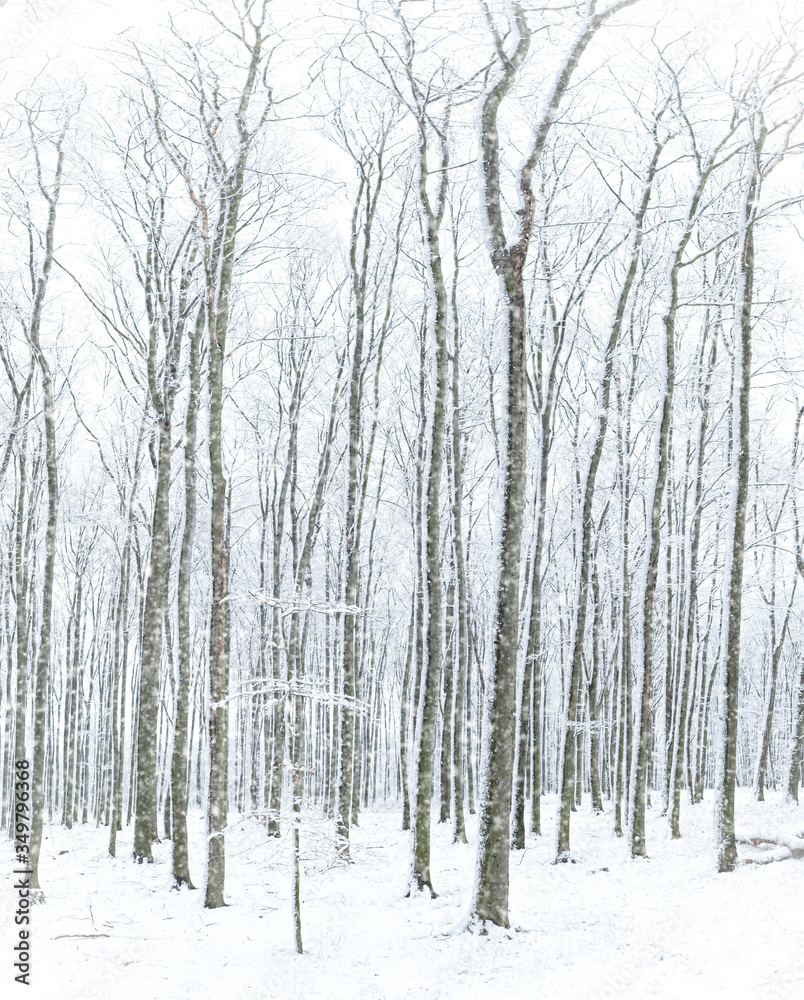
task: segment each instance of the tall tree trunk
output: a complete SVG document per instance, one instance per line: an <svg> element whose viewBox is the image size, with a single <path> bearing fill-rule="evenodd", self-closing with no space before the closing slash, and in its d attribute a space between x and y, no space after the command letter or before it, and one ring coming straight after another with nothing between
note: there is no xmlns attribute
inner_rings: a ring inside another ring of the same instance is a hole
<svg viewBox="0 0 804 1000"><path fill-rule="evenodd" d="M236 115L238 141L234 162L228 171L220 193L215 245L206 247L205 270L207 300L205 305L209 360L209 423L208 446L211 487L211 597L209 627L209 652L210 702L208 729L210 763L207 818L208 851L204 906L208 908L224 907L225 861L225 833L228 809L228 707L229 657L229 565L226 523L227 489L223 459L224 364L240 212L246 181L246 167L253 144L253 137L246 125L250 101L257 84L263 53L263 34L265 9L263 5L261 21L248 19L253 39L246 43L249 53L248 69L240 94Z"/></svg>
<svg viewBox="0 0 804 1000"><path fill-rule="evenodd" d="M593 448L582 489L581 534L572 636L572 654L568 696L566 700L561 739L559 792L560 799L556 827L556 861L570 861L570 819L575 781L574 750L575 739L570 738L570 728L577 715L588 599L593 523L592 513L596 476L602 455L608 422L608 412L616 349L640 259L645 220L660 156L664 143L655 136L654 151L646 174L639 205L633 219L633 233L629 257L629 267L622 286L604 357L604 369L601 387L601 399Z"/></svg>
<svg viewBox="0 0 804 1000"><path fill-rule="evenodd" d="M734 328L734 391L732 405L731 495L728 524L729 535L724 576L724 588L721 660L719 674L720 729L716 756L716 794L714 839L717 871L732 871L738 863L734 829L734 805L737 770L737 739L742 593L749 470L749 405L751 370L751 314L754 272L754 224L758 209L759 181L758 164L766 134L764 124L750 156L750 165L744 182L738 221L738 256Z"/></svg>
<svg viewBox="0 0 804 1000"><path fill-rule="evenodd" d="M787 780L786 796L788 800L798 803L799 799L799 785L802 762L804 755L804 660L802 660L797 677L795 707L792 722Z"/></svg>
<svg viewBox="0 0 804 1000"><path fill-rule="evenodd" d="M592 567L593 620L592 635L592 670L587 686L590 744L590 773L592 808L594 814L603 812L600 781L600 740L598 698L598 686L600 670L600 638L602 611L600 588L595 550Z"/></svg>
<svg viewBox="0 0 804 1000"><path fill-rule="evenodd" d="M152 844L157 837L157 735L159 678L162 650L166 574L169 544L169 498L171 443L171 414L165 411L165 399L158 421L157 479L151 532L151 550L145 591L137 737L137 789L133 857L139 863L153 861Z"/></svg>
<svg viewBox="0 0 804 1000"><path fill-rule="evenodd" d="M40 344L40 331L43 307L54 255L54 237L63 166L63 144L66 132L65 126L54 142L57 159L52 187L49 191L45 189L39 166L39 187L48 204L42 267L36 282L33 308L27 332L30 344L41 372L44 401L45 456L48 508L45 542L45 561L42 584L42 609L36 675L33 758L31 772L31 799L32 809L29 857L30 883L35 898L43 898L39 878L39 860L43 827L47 700L49 691L53 596L58 505L58 484L55 401L52 374Z"/></svg>
<svg viewBox="0 0 804 1000"><path fill-rule="evenodd" d="M419 196L425 224L425 243L427 271L434 302L432 318L434 393L432 414L429 423L428 462L426 490L425 580L426 636L426 659L422 681L421 725L417 747L416 802L412 857L411 888L421 891L426 887L434 898L430 869L430 834L434 773L434 756L442 662L442 632L440 549L440 490L444 456L448 369L447 346L447 296L439 240L439 230L446 204L448 157L446 137L438 132L441 149L439 183L435 207L431 203L427 189L428 177L426 121L420 119L419 172ZM445 710L444 747L447 747L447 714Z"/></svg>
<svg viewBox="0 0 804 1000"><path fill-rule="evenodd" d="M485 95L481 108L481 151L483 194L491 236L492 263L500 280L505 311L506 342L505 383L507 406L501 476L503 493L500 526L499 572L493 624L492 660L486 679L486 696L484 710L478 849L472 915L481 925L486 921L508 928L510 825L515 729L521 541L525 492L527 413L525 370L526 307L522 275L529 244L533 213L533 201L529 176L520 178L520 188L526 197L517 245L508 247L502 216L499 169L498 107L512 86L528 51L531 37L524 11L518 3L513 6L517 33L516 47L495 84ZM502 41L495 31L495 45L502 52Z"/></svg>
<svg viewBox="0 0 804 1000"><path fill-rule="evenodd" d="M134 458L132 480L126 512L125 533L120 562L120 574L115 612L112 663L112 682L113 688L112 711L112 766L112 803L110 825L109 855L116 856L116 834L122 827L124 720L124 708L126 701L126 692L128 645L128 600L132 536L137 488L139 479L141 450L144 438L146 418L145 412L140 425Z"/></svg>
<svg viewBox="0 0 804 1000"><path fill-rule="evenodd" d="M675 374L675 314L677 306L679 254L676 258L676 266L671 272L670 306L664 318L665 336L664 373L664 388L656 437L656 455L654 465L654 478L648 504L650 512L649 531L649 544L642 597L642 669L638 699L639 708L635 732L631 782L633 790L629 797L632 803L631 814L631 857L647 857L645 821L648 769L651 741L651 713L653 670L653 625L654 605L659 566L661 534L661 516L669 459L669 442ZM668 673L670 668L670 661L668 656Z"/></svg>
<svg viewBox="0 0 804 1000"><path fill-rule="evenodd" d="M156 415L157 457L151 456L156 468L156 484L151 530L151 543L143 609L138 713L137 718L137 788L133 856L138 863L153 861L152 844L158 837L157 816L158 740L160 680L168 577L170 564L170 492L173 409L176 395L178 363L187 311L188 290L195 250L186 250L182 264L180 287L176 290L176 316L172 315L173 303L165 303L161 288L164 281L171 280L160 273L159 232L155 228L147 233L146 271L143 286L149 323L149 338L146 365L150 403ZM161 337L165 340L160 374L157 376L157 360L162 354L159 343Z"/></svg>
<svg viewBox="0 0 804 1000"><path fill-rule="evenodd" d="M225 875L225 847L224 832L227 820L228 780L228 658L226 646L226 620L228 585L228 573L226 535L226 486L222 448L223 375L226 325L235 231L233 226L225 245L223 267L227 272L227 285L221 296L221 310L209 325L209 453L212 488L211 521L212 581L209 634L210 705L209 714L210 770L208 802L208 862L205 906L211 909L225 905L223 894Z"/></svg>
<svg viewBox="0 0 804 1000"><path fill-rule="evenodd" d="M467 689L469 669L469 608L463 526L463 461L461 441L460 378L460 330L457 297L459 258L456 219L452 217L453 247L452 319L453 323L452 380L451 448L452 476L452 518L456 581L456 625L455 666L453 768L454 807L453 842L467 843L465 826L463 766L465 761L469 774L472 766L468 758L467 731Z"/></svg>
<svg viewBox="0 0 804 1000"><path fill-rule="evenodd" d="M190 592L192 573L192 559L195 536L197 500L197 467L196 463L197 421L201 390L200 352L205 320L204 309L199 309L195 330L189 341L189 393L185 423L184 466L185 478L185 518L179 564L177 629L178 649L178 673L174 740L171 767L172 835L172 873L176 887L186 884L190 889L195 888L190 877L187 836L188 770L189 745L188 740L188 716L191 668Z"/></svg>
<svg viewBox="0 0 804 1000"><path fill-rule="evenodd" d="M689 580L686 598L687 604L682 667L683 673L681 681L681 703L676 721L671 769L670 792L670 816L671 838L680 838L680 804L684 754L686 744L690 681L693 663L693 645L698 598L699 553L701 528L705 451L709 411L709 394L716 357L717 341L713 339L705 375L702 374L702 397L700 402L701 412L698 439L692 534L689 561Z"/></svg>
<svg viewBox="0 0 804 1000"><path fill-rule="evenodd" d="M646 857L645 814L647 791L647 772L651 741L651 709L653 666L653 620L655 595L658 575L661 534L661 513L668 470L675 372L675 324L678 305L678 282L684 254L697 221L701 199L706 185L715 167L717 156L735 128L733 119L726 137L712 151L703 166L699 165L699 178L687 210L684 229L676 247L668 275L668 296L663 318L665 336L664 355L664 385L656 435L656 455L654 465L654 476L648 507L650 511L649 544L642 595L642 669L632 771L631 853L633 857ZM671 664L670 646L671 635L668 630L668 676Z"/></svg>
<svg viewBox="0 0 804 1000"><path fill-rule="evenodd" d="M501 200L498 108L515 81L530 47L531 33L523 7L516 1L511 8L515 41L511 55L506 54L504 40L492 23L488 8L484 8L499 60L498 76L482 98L480 110L480 153L484 208L489 229L491 261L500 282L505 312L507 357L504 383L506 392L505 452L501 466L503 488L500 529L500 562L493 626L494 639L486 693L481 799L476 876L470 919L508 927L510 827L516 711L516 690L521 542L525 485L527 417L525 365L526 306L523 277L533 227L534 207L532 179L568 85L581 57L596 32L614 12L630 4L633 0L620 0L604 12L587 17L549 89L535 131L530 151L518 174L518 193L521 199L515 243L509 245L506 236Z"/></svg>
<svg viewBox="0 0 804 1000"><path fill-rule="evenodd" d="M411 666L413 657L415 638L415 614L416 596L414 588L404 670L402 679L400 717L400 760L403 807L402 826L403 831L410 829L410 797L408 783L408 743L409 709L411 686Z"/></svg>
<svg viewBox="0 0 804 1000"><path fill-rule="evenodd" d="M28 615L27 602L28 580L28 565L23 541L25 500L27 491L28 441L28 428L26 424L23 434L19 460L19 483L15 519L14 544L14 576L16 603L16 700L14 761L26 760L25 743L26 693L28 666Z"/></svg>
<svg viewBox="0 0 804 1000"><path fill-rule="evenodd" d="M440 769L440 809L439 822L444 823L450 821L452 802L452 766L455 737L454 702L454 668L456 631L454 567L451 567L450 581L447 590L445 621L446 640L442 670L443 678L443 700Z"/></svg>
<svg viewBox="0 0 804 1000"><path fill-rule="evenodd" d="M77 568L75 585L68 628L67 669L65 697L66 705L64 738L65 742L65 774L63 816L63 822L67 829L71 829L74 821L76 796L75 788L76 756L79 728L78 721L80 702L80 635L81 623L82 577ZM70 652L70 639L72 639L72 649ZM77 561L81 558L80 552L77 556Z"/></svg>
<svg viewBox="0 0 804 1000"><path fill-rule="evenodd" d="M764 801L764 791L776 695L778 670L786 638L798 578L796 577L792 585L789 602L779 635L776 635L775 608L771 610L772 623L771 660L771 667L768 696L754 783L756 801Z"/></svg>
<svg viewBox="0 0 804 1000"><path fill-rule="evenodd" d="M535 498L535 534L531 564L531 599L521 714L519 744L519 767L515 792L514 827L512 844L515 849L525 849L525 782L524 763L528 750L524 712L532 700L531 731L531 742L533 753L531 828L534 835L541 835L542 756L541 752L542 734L541 700L542 684L542 568L550 450L552 442L552 423L556 392L556 372L566 327L565 319L553 314L553 351L545 374L538 387L539 395L540 438L538 467L537 494ZM542 345L538 349L538 370L542 374Z"/></svg>
<svg viewBox="0 0 804 1000"><path fill-rule="evenodd" d="M339 718L339 738L340 752L336 824L339 855L349 860L349 831L352 819L352 803L355 778L355 750L357 675L357 606L359 579L358 494L360 483L361 420L364 340L366 329L366 294L372 225L382 184L382 167L373 190L364 163L357 165L361 176L352 217L350 257L355 307L355 337L349 382L348 425L348 475L345 534L345 600L348 610L343 616L343 697ZM358 244L362 230L363 244L361 258L358 263ZM358 221L363 210L362 228Z"/></svg>

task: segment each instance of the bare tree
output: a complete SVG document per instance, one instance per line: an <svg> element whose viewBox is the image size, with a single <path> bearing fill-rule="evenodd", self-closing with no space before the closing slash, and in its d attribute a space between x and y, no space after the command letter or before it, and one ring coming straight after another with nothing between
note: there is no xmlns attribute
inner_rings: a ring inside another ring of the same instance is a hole
<svg viewBox="0 0 804 1000"><path fill-rule="evenodd" d="M480 110L480 152L484 208L489 228L491 260L501 285L506 315L506 426L502 472L503 492L500 528L500 571L494 618L494 645L486 690L483 778L476 880L472 905L472 918L508 927L509 825L512 791L518 637L520 556L525 478L527 408L525 362L526 305L523 276L533 229L535 200L531 181L570 81L582 55L601 26L615 13L636 1L621 0L598 14L594 0L586 5L586 17L546 95L529 152L518 175L517 186L521 200L515 241L509 244L504 223L500 179L500 145L497 119L500 105L513 86L530 48L531 32L523 6L515 2L508 30L515 31L515 44L509 53L487 7L483 7L498 59L497 77L482 99Z"/></svg>

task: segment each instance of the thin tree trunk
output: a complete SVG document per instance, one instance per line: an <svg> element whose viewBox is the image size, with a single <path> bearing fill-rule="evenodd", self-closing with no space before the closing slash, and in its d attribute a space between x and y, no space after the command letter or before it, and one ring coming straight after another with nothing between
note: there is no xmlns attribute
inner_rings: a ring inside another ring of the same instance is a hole
<svg viewBox="0 0 804 1000"><path fill-rule="evenodd" d="M709 411L709 394L716 357L717 341L713 339L703 383L698 441L694 500L694 509L690 555L689 580L686 598L687 604L683 657L683 676L681 682L681 703L676 722L673 754L671 769L670 817L671 837L675 839L680 838L680 806L683 763L687 733L687 719L690 683L693 661L693 644L698 598L698 558L700 544L705 450Z"/></svg>
<svg viewBox="0 0 804 1000"><path fill-rule="evenodd" d="M40 342L40 330L43 307L54 254L54 236L63 165L63 146L66 126L54 142L57 158L52 189L47 193L40 174L39 186L49 205L44 244L44 258L37 282L32 314L28 331L28 339L40 368L43 386L46 469L48 508L45 544L45 561L42 585L42 610L37 660L34 717L34 739L31 784L32 813L29 857L30 883L35 898L42 898L39 876L39 860L42 838L44 799L44 771L46 747L46 721L50 666L53 596L58 505L58 480L56 438L56 420L53 381L50 367L43 353Z"/></svg>
<svg viewBox="0 0 804 1000"><path fill-rule="evenodd" d="M190 594L197 505L197 467L196 462L197 422L201 390L200 354L205 318L204 309L199 309L195 331L189 341L189 394L185 424L184 467L185 477L185 518L179 564L177 628L178 650L178 673L174 740L171 767L172 835L172 873L176 887L186 885L191 889L195 888L190 875L187 838L188 768L188 716L191 669Z"/></svg>
<svg viewBox="0 0 804 1000"><path fill-rule="evenodd" d="M435 305L432 316L434 345L433 356L435 388L432 415L429 424L425 551L426 659L422 681L421 727L417 744L416 801L412 857L411 887L420 892L426 887L435 898L430 871L431 806L434 780L434 753L442 664L442 632L440 549L440 490L444 456L448 368L446 337L447 331L447 297L439 240L439 231L446 204L448 158L446 137L439 132L441 151L439 183L435 206L431 205L427 190L428 176L426 122L420 120L419 171L419 196L425 223L425 244L428 274ZM444 747L447 747L448 725L444 725Z"/></svg>
<svg viewBox="0 0 804 1000"><path fill-rule="evenodd" d="M348 610L343 616L343 698L339 715L339 735L340 753L336 823L339 853L343 859L349 860L349 831L352 819L352 803L354 779L357 679L357 608L359 577L359 550L357 501L360 481L360 460L363 352L366 326L366 292L372 224L382 183L382 171L372 192L365 168L361 162L359 166L361 177L353 213L350 257L355 305L355 338L349 383L348 428L348 479L346 505L345 546L345 600ZM362 230L363 246L360 265L358 263L359 215L364 196L365 201Z"/></svg>
<svg viewBox="0 0 804 1000"><path fill-rule="evenodd" d="M471 764L468 758L467 733L467 693L469 657L469 611L463 527L463 461L461 441L460 378L460 330L457 297L459 258L456 221L453 216L452 227L454 237L453 250L452 318L453 323L452 380L451 448L452 472L452 517L456 580L456 600L457 604L455 659L453 768L454 809L453 842L467 843L465 826L463 766L465 761L470 776Z"/></svg>
<svg viewBox="0 0 804 1000"><path fill-rule="evenodd" d="M596 477L602 454L608 422L608 410L616 350L629 298L636 276L641 250L645 218L663 144L657 137L643 187L639 206L633 218L633 234L629 258L629 268L623 284L605 353L600 406L595 439L586 475L583 481L581 523L581 539L572 636L572 654L568 696L566 700L561 740L559 794L560 798L556 827L556 861L570 861L570 819L575 781L574 752L575 739L570 738L570 727L577 715L587 610L593 523L592 510Z"/></svg>
<svg viewBox="0 0 804 1000"><path fill-rule="evenodd" d="M737 771L737 739L742 593L750 452L749 407L751 372L751 314L754 272L754 223L756 218L759 182L758 163L766 133L763 124L755 148L751 151L749 172L744 183L738 223L738 270L734 327L734 392L732 410L731 496L728 527L729 535L724 578L722 649L719 684L720 724L716 762L716 794L714 838L717 870L722 873L736 868L737 856L734 828L734 806Z"/></svg>

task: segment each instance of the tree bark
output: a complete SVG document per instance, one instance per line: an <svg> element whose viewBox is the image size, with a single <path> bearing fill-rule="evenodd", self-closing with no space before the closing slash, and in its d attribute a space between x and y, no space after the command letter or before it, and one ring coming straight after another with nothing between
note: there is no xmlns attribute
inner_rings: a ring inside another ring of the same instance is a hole
<svg viewBox="0 0 804 1000"><path fill-rule="evenodd" d="M446 137L439 132L441 151L439 183L435 207L431 203L426 187L430 174L427 161L427 121L421 116L419 123L420 132L418 189L421 207L424 217L427 272L435 304L432 313L433 359L435 391L429 429L425 516L426 520L425 551L426 659L422 681L421 729L417 750L416 799L412 860L411 887L418 891L427 890L435 897L430 870L430 834L434 773L434 753L442 664L442 632L440 546L440 490L444 456L448 369L446 337L447 331L447 294L440 248L439 231L446 203L448 158ZM445 711L444 744L447 748L447 715Z"/></svg>
<svg viewBox="0 0 804 1000"><path fill-rule="evenodd" d="M174 741L171 764L172 834L172 873L175 886L187 885L189 889L195 888L190 875L187 832L188 772L189 745L188 738L188 717L191 669L190 591L192 575L192 560L195 537L197 501L197 466L196 462L197 422L201 391L201 368L200 355L205 319L205 314L202 307L198 312L195 330L189 340L189 391L185 423L184 459L185 517L179 564L177 629L178 651L178 669Z"/></svg>
<svg viewBox="0 0 804 1000"><path fill-rule="evenodd" d="M42 612L37 660L34 717L34 741L31 780L31 795L32 809L29 857L30 883L35 898L43 898L39 878L39 861L42 837L44 802L44 771L46 748L46 721L49 684L57 518L58 514L58 483L55 400L51 369L40 345L40 327L45 298L53 260L56 219L64 162L63 147L66 131L64 127L54 143L57 160L51 189L47 191L42 182L40 167L39 186L48 204L43 263L37 279L32 313L27 332L29 342L39 365L43 386L46 471L48 506L42 591Z"/></svg>
<svg viewBox="0 0 804 1000"><path fill-rule="evenodd" d="M764 125L750 159L750 165L744 182L738 222L738 265L734 330L734 391L732 405L731 497L724 585L721 662L719 673L720 728L716 759L716 792L714 837L717 871L722 872L734 870L738 860L734 830L734 807L737 770L737 739L742 593L750 452L749 409L751 370L751 314L754 273L754 227L759 189L758 163L766 133Z"/></svg>
<svg viewBox="0 0 804 1000"><path fill-rule="evenodd" d="M561 737L559 793L560 799L556 827L556 862L570 861L570 813L572 808L575 778L574 739L570 738L569 728L577 715L587 611L593 526L592 510L597 471L601 460L608 422L609 404L616 349L641 254L645 218L660 157L664 144L654 134L655 146L642 189L640 202L633 219L633 233L629 257L629 266L620 294L604 357L604 369L601 387L601 399L593 448L582 489L581 536L572 639L572 661Z"/></svg>

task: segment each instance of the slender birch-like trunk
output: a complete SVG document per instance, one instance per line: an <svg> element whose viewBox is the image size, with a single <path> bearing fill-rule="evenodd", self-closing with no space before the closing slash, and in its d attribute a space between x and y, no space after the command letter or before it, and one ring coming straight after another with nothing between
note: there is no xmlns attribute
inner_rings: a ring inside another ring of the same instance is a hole
<svg viewBox="0 0 804 1000"><path fill-rule="evenodd" d="M734 325L734 369L732 409L731 492L728 526L728 541L724 571L722 645L718 684L720 713L716 758L714 843L716 868L720 872L732 871L737 865L737 853L734 828L734 809L737 768L737 740L742 594L750 453L749 410L751 371L751 320L754 274L754 231L760 182L759 161L766 134L764 125L749 158L749 164L744 181L738 219L738 254Z"/></svg>
<svg viewBox="0 0 804 1000"><path fill-rule="evenodd" d="M663 323L665 336L664 353L664 382L656 432L656 450L653 481L648 500L649 516L649 542L641 601L642 626L641 637L642 668L638 698L639 707L634 736L634 756L631 779L631 853L633 857L647 857L645 826L645 813L647 793L647 773L651 739L651 710L653 667L653 623L655 594L658 576L661 533L661 515L669 461L671 424L675 378L675 330L679 296L678 290L679 274L684 264L684 255L698 220L699 209L706 186L716 167L717 157L736 126L734 117L726 136L712 151L704 162L697 157L699 176L686 213L685 222L668 270L667 283L668 291Z"/></svg>
<svg viewBox="0 0 804 1000"><path fill-rule="evenodd" d="M174 739L171 764L172 836L172 875L176 886L186 885L191 889L195 888L190 877L187 836L188 768L189 747L188 736L188 717L191 669L190 591L197 508L197 462L196 457L198 413L201 393L201 345L205 321L204 308L199 308L195 329L189 340L189 390L185 423L184 461L185 517L179 563L177 631L178 647L178 668Z"/></svg>
<svg viewBox="0 0 804 1000"><path fill-rule="evenodd" d="M570 813L572 808L575 779L574 739L569 731L577 715L588 601L593 529L592 509L597 472L600 464L608 424L611 387L613 377L615 356L626 311L640 260L646 215L659 160L664 144L655 131L653 153L644 180L639 204L633 218L628 270L623 283L605 352L600 404L592 452L582 486L581 532L572 636L572 654L568 694L566 698L561 739L559 792L560 799L556 827L556 861L570 861Z"/></svg>
<svg viewBox="0 0 804 1000"><path fill-rule="evenodd" d="M34 740L31 773L31 828L28 866L31 870L30 885L35 899L43 898L39 877L39 861L43 828L47 701L50 684L50 667L54 581L58 508L58 473L57 462L55 396L51 369L40 344L40 330L45 299L54 256L54 240L64 161L63 146L66 134L65 126L53 141L56 161L51 188L47 189L44 184L41 165L37 156L39 189L47 201L48 209L44 240L44 256L36 281L32 315L26 333L41 374L43 390L45 442L45 461L48 503L45 542L45 560L42 583L42 608L36 670L36 686L34 710ZM28 119L32 140L36 143L30 113Z"/></svg>
<svg viewBox="0 0 804 1000"><path fill-rule="evenodd" d="M717 339L713 338L703 382L700 406L701 411L698 438L694 494L694 508L689 561L689 579L686 597L686 608L681 687L681 702L676 722L670 780L670 816L671 838L680 838L680 806L683 763L686 744L690 681L693 663L693 646L698 599L699 553L700 546L705 453L709 415L709 396L717 352Z"/></svg>
<svg viewBox="0 0 804 1000"><path fill-rule="evenodd" d="M428 164L427 120L422 110L419 121L420 136L418 190L425 226L425 244L427 271L434 302L431 317L433 343L434 388L433 408L429 422L428 463L426 482L425 587L426 629L426 654L422 682L421 727L417 743L416 794L412 856L411 888L420 891L426 889L435 897L430 870L430 842L431 810L434 781L434 756L442 662L442 633L440 546L440 491L444 457L447 396L448 390L447 326L448 302L441 255L439 232L446 205L448 156L446 135L438 131L441 152L438 188L434 205L426 188L430 173ZM445 709L444 747L447 748L447 714Z"/></svg>

